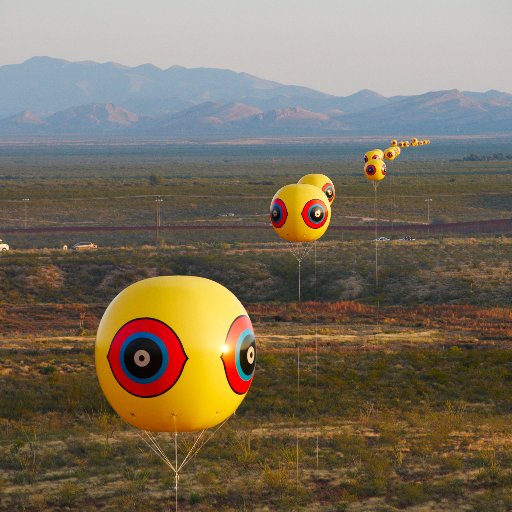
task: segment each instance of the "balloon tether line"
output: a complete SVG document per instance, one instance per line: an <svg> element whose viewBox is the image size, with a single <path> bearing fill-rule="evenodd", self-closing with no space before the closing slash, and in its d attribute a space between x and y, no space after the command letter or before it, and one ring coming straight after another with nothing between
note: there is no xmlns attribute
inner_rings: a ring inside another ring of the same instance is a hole
<svg viewBox="0 0 512 512"><path fill-rule="evenodd" d="M178 433L176 430L174 438L175 458L175 469L176 467L175 476L175 508L176 512L178 511L178 488L179 478L178 457Z"/></svg>
<svg viewBox="0 0 512 512"><path fill-rule="evenodd" d="M373 182L374 190L374 210L375 232L375 289L377 292L378 286L378 222L377 199L377 192L378 182Z"/></svg>
<svg viewBox="0 0 512 512"><path fill-rule="evenodd" d="M315 315L315 390L318 399L318 333L317 318ZM317 302L317 240L314 243L314 289L315 305ZM316 470L318 475L319 467L319 438L318 429L317 427L316 442Z"/></svg>
<svg viewBox="0 0 512 512"><path fill-rule="evenodd" d="M174 465L169 459L159 444L155 436L153 436L151 432L148 431L136 432L141 439L151 450L156 455L174 472L175 480L175 510L178 511L178 501L179 475L182 470L214 436L218 431L230 418L227 418L208 436L201 443L200 441L203 437L207 429L202 430L180 464L178 460L178 432L174 431ZM147 438L147 439L142 435L144 434Z"/></svg>
<svg viewBox="0 0 512 512"><path fill-rule="evenodd" d="M378 274L378 213L377 192L378 182L373 182L374 190L374 208L375 230L375 289L376 295L378 292L379 283ZM380 301L377 295L377 329L380 333Z"/></svg>
<svg viewBox="0 0 512 512"><path fill-rule="evenodd" d="M300 306L301 300L301 262L307 255L311 249L311 244L304 244L302 241L296 244L290 243L290 249L298 263L298 303ZM297 340L297 394L296 419L298 420L300 405L300 347L299 340ZM296 489L298 492L299 484L299 427L297 424L296 435Z"/></svg>

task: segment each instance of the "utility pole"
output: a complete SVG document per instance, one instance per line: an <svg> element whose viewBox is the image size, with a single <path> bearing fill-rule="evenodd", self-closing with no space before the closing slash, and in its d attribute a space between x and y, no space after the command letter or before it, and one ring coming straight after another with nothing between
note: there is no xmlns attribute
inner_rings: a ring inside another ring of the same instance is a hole
<svg viewBox="0 0 512 512"><path fill-rule="evenodd" d="M156 196L155 200L156 210L155 228L156 230L156 242L158 246L159 240L159 235L161 223L161 204L164 200L160 196Z"/></svg>
<svg viewBox="0 0 512 512"><path fill-rule="evenodd" d="M432 201L432 199L430 198L426 199L425 198L425 202L427 203L427 224L430 224L430 204Z"/></svg>
<svg viewBox="0 0 512 512"><path fill-rule="evenodd" d="M24 228L26 229L28 225L28 202L31 200L28 198L23 198L22 200L24 204Z"/></svg>
<svg viewBox="0 0 512 512"><path fill-rule="evenodd" d="M427 198L429 199L425 199L425 201L427 204L427 218L428 234L430 231L430 205L432 201L432 198Z"/></svg>

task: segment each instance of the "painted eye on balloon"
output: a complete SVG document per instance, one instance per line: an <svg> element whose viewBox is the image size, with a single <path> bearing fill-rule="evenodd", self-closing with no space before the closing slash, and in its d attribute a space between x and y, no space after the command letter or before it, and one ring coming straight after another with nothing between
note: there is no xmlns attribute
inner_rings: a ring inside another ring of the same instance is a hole
<svg viewBox="0 0 512 512"><path fill-rule="evenodd" d="M384 165L383 163L381 170L382 174L385 175L387 174L386 167L385 163Z"/></svg>
<svg viewBox="0 0 512 512"><path fill-rule="evenodd" d="M238 316L232 324L229 330L221 358L223 363L227 379L230 386L233 391L238 394L245 394L251 385L255 369L256 359L256 343L252 324L248 316Z"/></svg>
<svg viewBox="0 0 512 512"><path fill-rule="evenodd" d="M366 174L369 176L373 176L376 172L376 167L373 165L368 165L365 170Z"/></svg>
<svg viewBox="0 0 512 512"><path fill-rule="evenodd" d="M326 183L322 188L323 191L331 204L335 197L335 192L334 187L332 183Z"/></svg>
<svg viewBox="0 0 512 512"><path fill-rule="evenodd" d="M273 226L277 228L281 228L285 224L288 214L286 207L284 203L281 199L275 199L272 203L270 209L270 219Z"/></svg>
<svg viewBox="0 0 512 512"><path fill-rule="evenodd" d="M372 157L372 159L381 160L381 158L379 154L374 154Z"/></svg>
<svg viewBox="0 0 512 512"><path fill-rule="evenodd" d="M368 157L366 154L364 157L364 162L367 163L368 161Z"/></svg>
<svg viewBox="0 0 512 512"><path fill-rule="evenodd" d="M327 220L328 216L328 211L326 205L322 201L317 199L314 199L307 202L302 211L302 217L306 225L311 228L317 229L323 226Z"/></svg>
<svg viewBox="0 0 512 512"><path fill-rule="evenodd" d="M130 321L120 328L112 340L107 357L113 374L120 386L130 394L143 398L155 397L164 393L171 389L178 380L188 359L180 340L174 331L166 324L158 320L150 318L139 318Z"/></svg>

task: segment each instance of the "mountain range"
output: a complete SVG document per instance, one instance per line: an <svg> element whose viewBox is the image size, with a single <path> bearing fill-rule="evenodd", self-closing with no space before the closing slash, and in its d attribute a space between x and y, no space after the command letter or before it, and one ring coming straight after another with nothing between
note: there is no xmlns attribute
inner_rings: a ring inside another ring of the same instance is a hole
<svg viewBox="0 0 512 512"><path fill-rule="evenodd" d="M36 137L101 136L107 134L118 136L211 137L276 136L285 135L304 136L369 135L386 134L396 136L403 134L487 134L512 132L512 94L493 90L482 93L456 90L435 91L413 96L385 97L373 91L363 90L346 97L330 95L305 87L286 85L230 70L206 68L189 69L179 66L161 69L149 64L133 67L124 66L114 63L74 62L46 57L34 57L22 63L0 67L0 137Z"/></svg>

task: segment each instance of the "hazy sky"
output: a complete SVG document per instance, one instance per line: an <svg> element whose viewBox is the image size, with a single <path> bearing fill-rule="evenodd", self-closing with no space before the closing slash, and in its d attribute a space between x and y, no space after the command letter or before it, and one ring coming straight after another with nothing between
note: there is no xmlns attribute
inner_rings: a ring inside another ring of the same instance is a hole
<svg viewBox="0 0 512 512"><path fill-rule="evenodd" d="M136 65L149 62L164 68L177 64L189 67L216 67L242 71L288 84L304 85L337 95L347 95L365 87L387 95L422 93L429 90L454 88L481 91L493 88L512 93L512 0L502 0L210 0L0 0L0 65L18 63L38 54L74 60L113 61L128 65Z"/></svg>

